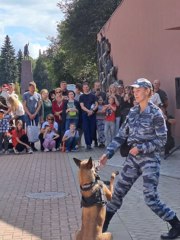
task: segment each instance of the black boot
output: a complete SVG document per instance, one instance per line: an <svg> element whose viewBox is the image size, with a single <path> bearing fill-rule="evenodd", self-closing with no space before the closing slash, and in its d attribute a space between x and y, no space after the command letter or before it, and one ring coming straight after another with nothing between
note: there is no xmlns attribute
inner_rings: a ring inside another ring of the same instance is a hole
<svg viewBox="0 0 180 240"><path fill-rule="evenodd" d="M167 234L165 234L161 235L161 239L175 239L180 236L180 222L178 218L177 217L176 215L172 220L168 221L167 221L172 227Z"/></svg>
<svg viewBox="0 0 180 240"><path fill-rule="evenodd" d="M112 218L114 214L115 213L111 212L106 211L106 215L104 224L103 227L102 233L103 231L103 233L107 231L109 223L110 223L110 221Z"/></svg>
<svg viewBox="0 0 180 240"><path fill-rule="evenodd" d="M39 151L35 148L35 144L33 143L30 144L32 149L34 152Z"/></svg>

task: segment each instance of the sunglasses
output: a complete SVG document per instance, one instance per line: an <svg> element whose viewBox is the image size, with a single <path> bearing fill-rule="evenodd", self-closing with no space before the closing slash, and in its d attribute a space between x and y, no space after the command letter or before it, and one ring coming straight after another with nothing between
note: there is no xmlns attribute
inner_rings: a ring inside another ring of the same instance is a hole
<svg viewBox="0 0 180 240"><path fill-rule="evenodd" d="M58 92L54 92L57 93L63 93L60 91L56 91Z"/></svg>

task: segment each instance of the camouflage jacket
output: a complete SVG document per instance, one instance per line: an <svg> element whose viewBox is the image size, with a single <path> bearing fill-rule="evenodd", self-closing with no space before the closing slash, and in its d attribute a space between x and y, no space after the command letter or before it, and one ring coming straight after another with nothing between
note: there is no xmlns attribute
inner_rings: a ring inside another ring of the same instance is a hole
<svg viewBox="0 0 180 240"><path fill-rule="evenodd" d="M140 106L138 105L131 108L129 113L125 121L120 128L118 133L111 143L108 146L106 150L106 155L109 159L113 156L116 151L123 143L127 139L128 145L137 147L139 151L139 154L151 154L154 152L159 152L166 143L167 139L167 130L165 120L161 111L157 106L150 102L148 102L146 109L142 112L140 112Z"/></svg>

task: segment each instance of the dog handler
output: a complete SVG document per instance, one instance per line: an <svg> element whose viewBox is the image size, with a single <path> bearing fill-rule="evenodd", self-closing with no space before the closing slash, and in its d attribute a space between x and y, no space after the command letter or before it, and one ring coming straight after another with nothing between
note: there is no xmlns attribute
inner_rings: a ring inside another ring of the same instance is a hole
<svg viewBox="0 0 180 240"><path fill-rule="evenodd" d="M144 78L140 78L132 85L135 99L137 105L130 109L130 111L125 122L119 130L118 134L108 146L105 153L100 158L100 167L105 165L108 159L112 158L115 152L122 144L126 138L128 143L131 147L127 158L122 170L121 175L119 178L115 187L113 196L111 201L107 203L106 217L103 229L103 232L107 230L110 221L117 210L121 207L123 199L139 176L142 175L143 179L143 190L145 202L151 209L153 212L165 221L169 223L172 227L168 233L161 235L161 239L174 239L180 236L180 222L174 211L160 201L157 189L160 171L160 154L161 148L165 146L167 135L167 131L164 118L160 109L152 103L149 100L152 90L152 86L151 82Z"/></svg>

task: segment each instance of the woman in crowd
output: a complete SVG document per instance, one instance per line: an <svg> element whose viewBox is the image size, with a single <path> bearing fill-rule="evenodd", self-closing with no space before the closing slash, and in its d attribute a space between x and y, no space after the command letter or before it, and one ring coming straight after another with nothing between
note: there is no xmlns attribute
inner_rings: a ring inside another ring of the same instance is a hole
<svg viewBox="0 0 180 240"><path fill-rule="evenodd" d="M113 84L111 84L109 88L109 96L112 96L114 98L116 106L115 117L115 134L117 134L120 126L121 116L121 111L120 113L121 107L121 97L118 93L118 90L117 85Z"/></svg>
<svg viewBox="0 0 180 240"><path fill-rule="evenodd" d="M55 97L55 90L54 89L50 91L49 94L49 98L51 102L54 101Z"/></svg>
<svg viewBox="0 0 180 240"><path fill-rule="evenodd" d="M40 130L39 138L41 146L41 151L44 151L44 145L43 147L44 138L44 134L47 126L51 126L51 129L55 132L53 133L58 134L58 123L56 122L55 121L54 115L52 114L48 114L46 120L42 125L41 129ZM56 149L59 148L60 143L60 139L59 136L56 140L56 145L55 147Z"/></svg>
<svg viewBox="0 0 180 240"><path fill-rule="evenodd" d="M26 152L30 154L33 153L32 148L31 150L30 144L28 140L28 138L24 129L23 128L23 122L21 120L17 120L16 123L16 127L13 131L12 129L11 135L12 133L12 139L13 149L16 155L17 154L18 154L24 150L26 150Z"/></svg>
<svg viewBox="0 0 180 240"><path fill-rule="evenodd" d="M65 101L64 105L64 109L65 113L64 112L65 120L65 130L68 130L70 126L70 123L74 123L77 129L79 119L80 105L78 101L76 100L75 99L75 94L74 92L70 90L68 93L68 99L69 100Z"/></svg>
<svg viewBox="0 0 180 240"><path fill-rule="evenodd" d="M43 142L44 152L48 152L50 151L55 152L56 150L56 139L60 138L59 137L59 134L56 133L56 131L54 131L54 126L53 121L50 125L49 122L45 127L44 131L43 136L44 141Z"/></svg>
<svg viewBox="0 0 180 240"><path fill-rule="evenodd" d="M130 110L130 108L134 106L134 97L132 91L132 87L130 86L126 86L124 90L124 97L122 99L121 105L122 103L121 110L121 124L125 121L126 117L128 114Z"/></svg>
<svg viewBox="0 0 180 240"><path fill-rule="evenodd" d="M63 135L65 126L64 127L65 122L64 119L65 117L63 113L64 113L64 100L62 94L62 92L60 88L57 88L55 91L55 99L52 103L52 112L54 116L55 120L58 124L58 133L60 136L60 140L61 140ZM58 148L60 147L59 145Z"/></svg>
<svg viewBox="0 0 180 240"><path fill-rule="evenodd" d="M10 113L11 111L12 115L12 120L16 120L14 121L21 120L23 122L23 126L24 128L25 120L25 112L22 104L16 96L12 95L10 97L9 95L8 101L10 105L9 110Z"/></svg>
<svg viewBox="0 0 180 240"><path fill-rule="evenodd" d="M49 98L49 94L47 89L42 89L40 93L41 95L42 101L41 116L41 122L44 123L42 122L46 121L47 115L52 113L52 103L50 99Z"/></svg>
<svg viewBox="0 0 180 240"><path fill-rule="evenodd" d="M165 221L169 223L172 227L168 233L161 235L161 239L174 239L180 236L180 222L176 215L176 213L161 201L157 190L158 186L160 172L161 150L165 145L167 137L167 131L165 121L161 110L150 101L149 102L152 92L152 83L146 79L143 78L139 79L132 85L135 99L138 104L131 108L126 120L120 129L118 134L108 146L105 153L100 158L100 166L104 166L108 159L112 158L117 149L127 140L128 145L131 146L129 153L123 167L119 178L117 181L111 201L107 203L106 219L104 224L103 231L106 231L113 216L121 206L124 198L137 179L142 175L143 181L143 190L145 203L155 214Z"/></svg>

